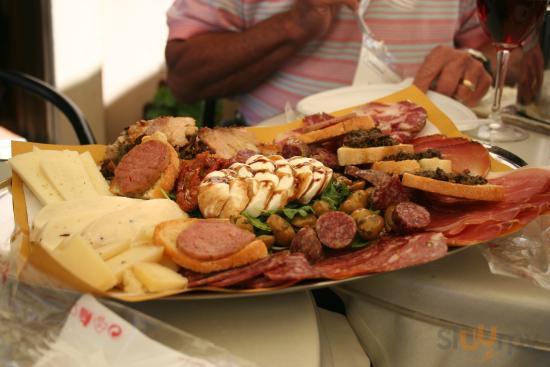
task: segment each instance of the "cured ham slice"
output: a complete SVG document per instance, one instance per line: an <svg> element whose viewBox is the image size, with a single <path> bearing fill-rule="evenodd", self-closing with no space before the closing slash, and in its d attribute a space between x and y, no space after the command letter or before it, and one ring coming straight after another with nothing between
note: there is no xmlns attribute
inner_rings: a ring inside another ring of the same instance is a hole
<svg viewBox="0 0 550 367"><path fill-rule="evenodd" d="M460 173L467 169L471 175L479 175L485 177L490 169L490 157L486 148L479 143L470 141L466 138L458 137L449 138L442 135L436 134L415 139L413 143L415 152L420 152L429 149L436 149L440 151L443 159L451 160L453 172Z"/></svg>
<svg viewBox="0 0 550 367"><path fill-rule="evenodd" d="M505 190L505 197L503 201L491 203L472 202L468 203L458 203L452 206L442 206L438 203L430 202L425 203L431 215L432 220L428 228L429 230L440 231L448 238L450 244L459 245L468 245L493 239L520 229L539 215L550 210L550 170L535 168L527 168L514 171L493 179L489 179L489 183L503 186Z"/></svg>
<svg viewBox="0 0 550 367"><path fill-rule="evenodd" d="M421 106L409 101L400 101L395 103L389 104L377 102L370 102L358 108L354 111L358 115L367 115L371 117L381 131L392 136L396 140L403 143L407 142L423 129L426 123L427 115L427 111Z"/></svg>

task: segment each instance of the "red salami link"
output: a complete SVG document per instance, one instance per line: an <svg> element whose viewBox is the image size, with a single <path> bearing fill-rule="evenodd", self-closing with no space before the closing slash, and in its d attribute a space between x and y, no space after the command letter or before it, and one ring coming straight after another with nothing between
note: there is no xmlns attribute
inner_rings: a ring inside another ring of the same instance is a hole
<svg viewBox="0 0 550 367"><path fill-rule="evenodd" d="M341 249L350 245L354 238L357 231L357 227L354 219L350 216L343 212L337 211L331 211L320 216L315 225L316 232L321 243L326 246L335 249Z"/></svg>
<svg viewBox="0 0 550 367"><path fill-rule="evenodd" d="M392 213L392 221L395 226L395 230L400 233L408 233L417 232L426 228L430 223L430 214L424 207L409 201L398 203Z"/></svg>
<svg viewBox="0 0 550 367"><path fill-rule="evenodd" d="M283 264L286 257L291 254L287 251L283 251L260 260L245 266L221 272L214 275L190 282L188 286L191 288L194 287L205 286L209 285L219 287L226 287L238 284L262 274L267 271Z"/></svg>
<svg viewBox="0 0 550 367"><path fill-rule="evenodd" d="M114 180L123 195L138 195L143 193L149 189L159 178L168 165L170 160L168 146L157 140L150 140L132 148L121 160L114 170Z"/></svg>
<svg viewBox="0 0 550 367"><path fill-rule="evenodd" d="M320 242L314 229L310 227L304 227L298 231L292 240L290 247L290 251L294 253L298 252L304 254L306 258L310 263L314 263L322 259L323 255L323 250L321 242Z"/></svg>

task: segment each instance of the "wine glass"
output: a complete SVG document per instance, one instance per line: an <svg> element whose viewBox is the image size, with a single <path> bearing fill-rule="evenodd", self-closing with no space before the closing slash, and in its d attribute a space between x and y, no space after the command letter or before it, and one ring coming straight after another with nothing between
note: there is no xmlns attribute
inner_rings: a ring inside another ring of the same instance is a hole
<svg viewBox="0 0 550 367"><path fill-rule="evenodd" d="M521 45L528 39L534 36L541 23L548 4L548 0L477 0L477 8L478 16L484 31L491 39L497 51L497 60L495 79L495 85L489 123L478 128L468 134L474 137L492 142L507 142L520 141L527 138L527 134L523 129L503 124L501 116L501 100L508 63L511 50Z"/></svg>

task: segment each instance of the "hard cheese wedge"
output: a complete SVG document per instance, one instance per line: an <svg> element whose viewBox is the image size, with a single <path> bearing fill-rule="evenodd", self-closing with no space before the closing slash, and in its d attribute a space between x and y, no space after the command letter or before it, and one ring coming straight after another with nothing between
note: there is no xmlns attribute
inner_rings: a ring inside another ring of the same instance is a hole
<svg viewBox="0 0 550 367"><path fill-rule="evenodd" d="M131 268L134 264L142 262L158 262L162 257L164 248L160 246L147 245L131 247L130 249L108 260L107 259L107 264L111 270L120 281L121 281L123 272L127 269Z"/></svg>
<svg viewBox="0 0 550 367"><path fill-rule="evenodd" d="M118 281L110 267L107 264L91 246L82 239L77 233L63 241L52 253L53 258L65 269L83 282L100 291L106 291L114 287Z"/></svg>
<svg viewBox="0 0 550 367"><path fill-rule="evenodd" d="M132 268L136 277L145 287L150 292L159 292L186 288L188 283L187 279L178 273L168 268L156 263L136 263Z"/></svg>
<svg viewBox="0 0 550 367"><path fill-rule="evenodd" d="M100 172L94 160L89 152L85 152L80 154L79 158L96 192L101 195L111 196L112 194L109 189L109 186L107 182Z"/></svg>
<svg viewBox="0 0 550 367"><path fill-rule="evenodd" d="M81 161L78 153L74 151L38 151L38 154L44 154L40 162L40 168L42 172L56 189L59 194L66 200L93 197L98 195Z"/></svg>
<svg viewBox="0 0 550 367"><path fill-rule="evenodd" d="M64 200L52 184L48 180L44 174L40 170L40 155L39 151L33 151L12 157L9 161L11 168L18 174L33 193L40 201L44 205L57 202Z"/></svg>

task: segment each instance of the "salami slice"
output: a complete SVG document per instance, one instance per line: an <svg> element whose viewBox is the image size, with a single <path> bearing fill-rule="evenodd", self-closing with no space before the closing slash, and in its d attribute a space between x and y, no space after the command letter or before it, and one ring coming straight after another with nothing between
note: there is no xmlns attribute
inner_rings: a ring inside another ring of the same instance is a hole
<svg viewBox="0 0 550 367"><path fill-rule="evenodd" d="M391 175L388 174L382 171L369 169L361 169L355 166L347 166L345 169L345 174L348 175L365 180L374 186L383 186L391 180Z"/></svg>
<svg viewBox="0 0 550 367"><path fill-rule="evenodd" d="M354 219L350 216L343 212L337 211L331 211L320 216L317 221L315 227L320 242L327 247L335 249L341 249L350 245L354 238L357 231L357 227Z"/></svg>
<svg viewBox="0 0 550 367"><path fill-rule="evenodd" d="M323 250L321 242L320 242L314 229L310 227L304 227L298 231L292 240L290 247L290 252L298 252L304 254L307 260L311 263L315 263L323 257Z"/></svg>
<svg viewBox="0 0 550 367"><path fill-rule="evenodd" d="M373 192L371 196L371 201L375 208L382 210L384 210L390 206L395 205L401 202L409 200L408 194L404 187L401 185L401 181L397 175L393 175L395 176L391 176L390 180L381 185L375 187Z"/></svg>
<svg viewBox="0 0 550 367"><path fill-rule="evenodd" d="M398 102L389 104L377 102L370 102L360 107L354 111L359 115L368 115L374 120L378 128L384 133L396 136L402 142L407 142L425 127L427 116L427 111L421 106L409 101L400 101Z"/></svg>
<svg viewBox="0 0 550 367"><path fill-rule="evenodd" d="M430 223L430 213L423 207L415 203L406 201L398 203L392 213L392 221L395 227L395 230L400 233L408 233L417 232L426 228Z"/></svg>
<svg viewBox="0 0 550 367"><path fill-rule="evenodd" d="M284 259L284 264L276 268L269 270L264 273L266 277L274 281L297 281L316 278L321 276L319 272L314 269L309 263L304 254L300 253L294 253Z"/></svg>
<svg viewBox="0 0 550 367"><path fill-rule="evenodd" d="M334 118L335 117L331 115L323 112L322 113L318 113L306 116L302 119L303 125L305 126L309 126L318 124L324 121L330 120Z"/></svg>
<svg viewBox="0 0 550 367"><path fill-rule="evenodd" d="M272 280L263 275L257 277L241 283L241 286L246 289L265 289L277 287L288 287L298 282L298 280Z"/></svg>
<svg viewBox="0 0 550 367"><path fill-rule="evenodd" d="M226 257L240 250L249 243L253 241L255 237L253 233L243 229L231 223L217 220L196 220L178 235L177 246L179 250L188 256L198 260L208 261L215 260Z"/></svg>
<svg viewBox="0 0 550 367"><path fill-rule="evenodd" d="M282 251L265 258L252 263L245 266L225 271L194 281L189 282L189 288L203 286L227 287L232 286L256 277L271 269L282 265L286 257L291 254L287 251Z"/></svg>
<svg viewBox="0 0 550 367"><path fill-rule="evenodd" d="M118 186L121 194L126 195L138 195L143 193L153 186L154 183L160 178L162 173L168 165L170 160L168 146L157 140L150 140L132 148L126 155L124 155L120 162L116 167L114 173L114 181Z"/></svg>

